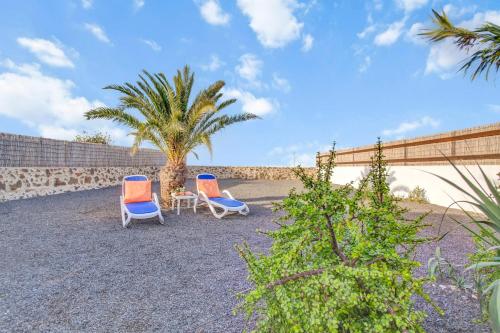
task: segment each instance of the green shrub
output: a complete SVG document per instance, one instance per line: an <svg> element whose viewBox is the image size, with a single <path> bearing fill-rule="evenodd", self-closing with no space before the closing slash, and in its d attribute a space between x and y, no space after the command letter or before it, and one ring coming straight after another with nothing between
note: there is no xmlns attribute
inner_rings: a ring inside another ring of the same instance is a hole
<svg viewBox="0 0 500 333"><path fill-rule="evenodd" d="M466 272L460 269L460 267L451 263L441 255L441 251L440 247L436 247L434 257L429 258L427 266L428 270L428 276L433 279L440 278L447 278L451 280L455 285L461 289L473 289L474 285L470 283Z"/></svg>
<svg viewBox="0 0 500 333"><path fill-rule="evenodd" d="M75 136L75 137L74 141L84 143L88 143L103 144L107 145L111 144L112 141L110 136L106 134L101 132L97 132L93 134L90 134L84 131L82 132L84 133Z"/></svg>
<svg viewBox="0 0 500 333"><path fill-rule="evenodd" d="M408 193L408 198L406 198L410 201L420 203L429 203L425 189L418 186L415 187L415 188Z"/></svg>
<svg viewBox="0 0 500 333"><path fill-rule="evenodd" d="M488 177L482 168L478 166L484 185L467 170L467 174L460 170L452 161L448 160L463 181L468 185L463 186L439 175L434 175L466 196L466 200L453 202L470 218L469 223L464 223L456 219L451 215L448 217L464 228L472 235L476 244L476 252L470 256L471 266L466 270L473 271L477 274L476 281L483 317L488 320L493 332L500 333L500 210L500 190ZM472 206L483 215L481 216L471 214L461 205L464 203Z"/></svg>
<svg viewBox="0 0 500 333"><path fill-rule="evenodd" d="M249 270L249 279L254 285L253 289L242 296L243 300L238 309L246 314L248 320L257 319L255 331L263 332L424 332L420 324L426 314L414 310L412 296L419 295L430 301L422 288L427 279L413 277L412 273L420 264L412 259L415 247L426 240L418 237L417 233L422 227L423 215L414 220L405 220L404 212L390 192L387 182L387 170L379 141L370 172L356 190L351 184L333 188L330 179L334 165L335 154L333 150L326 164L321 162L316 176L308 176L300 167L296 171L306 190L300 193L292 190L288 197L275 208L284 212L284 216L276 221L280 226L277 230L265 232L274 242L267 254L254 252L246 242L237 247Z"/></svg>

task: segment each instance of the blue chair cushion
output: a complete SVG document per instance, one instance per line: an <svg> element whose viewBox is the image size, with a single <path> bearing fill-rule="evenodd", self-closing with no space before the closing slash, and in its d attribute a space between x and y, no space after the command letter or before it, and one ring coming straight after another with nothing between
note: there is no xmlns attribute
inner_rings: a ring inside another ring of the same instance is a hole
<svg viewBox="0 0 500 333"><path fill-rule="evenodd" d="M244 205L244 203L240 201L227 198L219 197L210 197L209 200L225 206L228 207L239 207Z"/></svg>
<svg viewBox="0 0 500 333"><path fill-rule="evenodd" d="M127 181L142 181L147 180L147 177L143 176L130 176L123 178Z"/></svg>
<svg viewBox="0 0 500 333"><path fill-rule="evenodd" d="M126 206L129 211L133 214L144 214L156 212L158 210L156 206L153 202L137 202L133 203L127 203Z"/></svg>
<svg viewBox="0 0 500 333"><path fill-rule="evenodd" d="M216 179L216 177L214 175L210 174L199 174L198 176L197 174L197 179Z"/></svg>

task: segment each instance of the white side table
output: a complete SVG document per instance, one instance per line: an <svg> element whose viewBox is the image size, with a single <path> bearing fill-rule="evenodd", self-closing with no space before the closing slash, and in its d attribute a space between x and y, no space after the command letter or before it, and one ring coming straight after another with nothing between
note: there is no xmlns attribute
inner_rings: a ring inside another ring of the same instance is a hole
<svg viewBox="0 0 500 333"><path fill-rule="evenodd" d="M173 211L175 207L175 203L177 203L177 215L181 214L180 213L180 207L183 199L187 201L187 208L190 208L191 202L192 200L193 202L193 208L196 209L197 202L198 200L198 196L191 192L187 191L180 194L172 193L171 192L172 200L172 211Z"/></svg>

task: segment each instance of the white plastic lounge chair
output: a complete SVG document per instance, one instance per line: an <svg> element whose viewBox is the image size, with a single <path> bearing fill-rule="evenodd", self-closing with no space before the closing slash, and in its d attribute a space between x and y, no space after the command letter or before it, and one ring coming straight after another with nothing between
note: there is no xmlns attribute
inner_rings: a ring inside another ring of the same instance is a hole
<svg viewBox="0 0 500 333"><path fill-rule="evenodd" d="M146 201L134 202L125 203L125 190L126 182L140 181L144 181L148 180L147 176L143 175L130 175L124 177L122 183L122 194L120 197L120 203L123 227L126 228L130 223L132 218L137 219L145 219L154 217L158 216L161 224L164 224L164 220L156 193L152 193L152 197L150 201Z"/></svg>
<svg viewBox="0 0 500 333"><path fill-rule="evenodd" d="M219 219L232 212L236 212L242 215L246 215L250 212L248 206L244 203L235 199L227 189L221 192L228 197L223 197L219 191L217 179L213 174L198 174L196 177L196 182L198 194L198 203L207 205L215 217ZM222 212L218 213L216 209L222 209ZM196 213L196 204L194 210Z"/></svg>

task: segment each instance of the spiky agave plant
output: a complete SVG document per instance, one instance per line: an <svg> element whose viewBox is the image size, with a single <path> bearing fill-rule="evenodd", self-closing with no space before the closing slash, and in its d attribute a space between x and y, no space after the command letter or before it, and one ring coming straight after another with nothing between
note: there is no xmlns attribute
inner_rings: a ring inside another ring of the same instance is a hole
<svg viewBox="0 0 500 333"><path fill-rule="evenodd" d="M474 237L477 243L480 252L475 257L476 259L473 265L469 266L467 270L474 270L481 275L485 283L479 291L482 303L487 304L487 312L492 329L496 333L500 333L500 190L488 177L482 168L478 165L482 179L487 188L483 187L480 181L469 172L469 176L461 170L450 160L448 160L466 184L468 188L463 187L442 176L433 174L442 180L465 195L468 199L455 202L469 218L472 223L476 228L470 226L449 216L453 220L471 233ZM485 218L480 218L464 209L463 203L468 204L476 208Z"/></svg>
<svg viewBox="0 0 500 333"><path fill-rule="evenodd" d="M145 70L135 85L127 82L121 85L110 85L103 88L117 91L121 93L119 106L113 107L98 107L85 113L86 119L109 119L133 129L131 133L135 139L131 150L135 153L143 142L149 142L167 155L167 165L160 171L160 182L162 203L162 207L169 207L172 190L184 186L187 174L186 158L190 152L196 155L194 149L201 145L206 146L211 154L212 150L211 137L224 128L235 123L257 118L253 113L246 113L231 115L220 114L223 109L234 103L237 99L230 99L222 101L223 94L221 90L225 85L224 81L217 81L207 88L201 90L190 104L190 97L194 81L194 75L186 64L182 71L178 70L171 85L163 73L151 74Z"/></svg>
<svg viewBox="0 0 500 333"><path fill-rule="evenodd" d="M435 29L430 29L420 34L433 42L438 42L447 39L453 39L458 49L465 50L476 50L464 62L460 70L466 74L471 67L476 66L471 75L472 80L484 73L487 80L492 68L497 72L500 67L500 26L489 22L484 23L481 27L471 30L455 26L449 19L444 11L441 14L433 9L433 21L435 25Z"/></svg>

